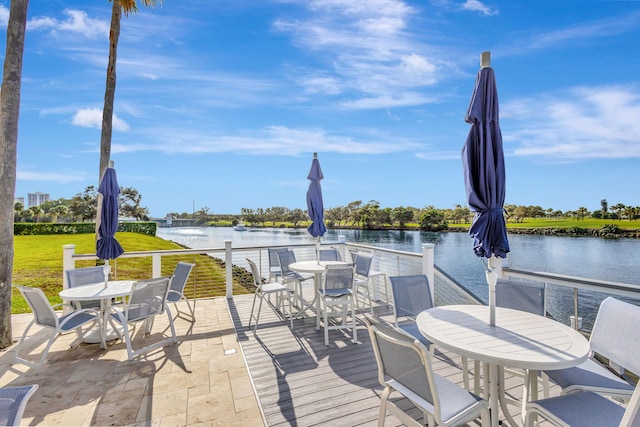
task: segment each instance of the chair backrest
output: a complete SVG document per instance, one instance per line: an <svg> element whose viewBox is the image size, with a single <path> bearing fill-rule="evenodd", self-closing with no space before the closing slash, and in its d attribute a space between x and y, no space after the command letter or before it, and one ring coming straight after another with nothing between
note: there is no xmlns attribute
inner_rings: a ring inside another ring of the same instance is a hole
<svg viewBox="0 0 640 427"><path fill-rule="evenodd" d="M27 403L31 396L36 392L39 386L35 384L34 385L13 387L4 387L0 388L0 425L5 426L19 426Z"/></svg>
<svg viewBox="0 0 640 427"><path fill-rule="evenodd" d="M496 285L496 306L506 308L514 309L540 315L545 317L545 284L543 283L512 280L498 279Z"/></svg>
<svg viewBox="0 0 640 427"><path fill-rule="evenodd" d="M262 285L262 279L256 264L251 260L247 258L248 259L246 259L250 267L252 273L254 285L256 289L260 289Z"/></svg>
<svg viewBox="0 0 640 427"><path fill-rule="evenodd" d="M320 261L342 261L340 254L338 250L334 248L329 248L331 249L320 249L318 255L319 262Z"/></svg>
<svg viewBox="0 0 640 427"><path fill-rule="evenodd" d="M166 298L172 277L161 277L147 280L138 281L133 284L125 312L126 321L136 321L145 319L163 313L165 308Z"/></svg>
<svg viewBox="0 0 640 427"><path fill-rule="evenodd" d="M188 263L184 262L179 262L176 266L173 273L173 277L171 281L170 288L171 290L182 294L188 278L192 270L195 266L195 264ZM175 299L179 299L180 296L176 294L169 294L171 295L175 295Z"/></svg>
<svg viewBox="0 0 640 427"><path fill-rule="evenodd" d="M355 267L355 274L363 276L368 277L370 271L373 258L372 254L367 252L359 251L356 256L354 261Z"/></svg>
<svg viewBox="0 0 640 427"><path fill-rule="evenodd" d="M280 266L280 262L277 254L280 252L284 252L288 251L288 248L268 248L269 266L270 271L279 270Z"/></svg>
<svg viewBox="0 0 640 427"><path fill-rule="evenodd" d="M94 267L88 267L66 270L68 287L72 288L85 285L104 282L105 280L104 270L102 266L98 266Z"/></svg>
<svg viewBox="0 0 640 427"><path fill-rule="evenodd" d="M384 386L388 380L392 380L407 388L435 407L434 415L439 419L439 405L438 396L434 381L431 361L432 357L428 350L418 341L407 335L400 332L393 328L374 321L370 317L365 317L378 367L378 376L380 383Z"/></svg>
<svg viewBox="0 0 640 427"><path fill-rule="evenodd" d="M57 329L59 320L47 298L41 289L23 286L17 286L32 311L34 315L35 323L42 326L52 327Z"/></svg>
<svg viewBox="0 0 640 427"><path fill-rule="evenodd" d="M295 253L292 251L284 251L280 252L277 252L277 254L279 261L281 272L283 276L288 274L295 273L289 269L289 265L297 261L296 260Z"/></svg>
<svg viewBox="0 0 640 427"><path fill-rule="evenodd" d="M393 276L389 277L393 299L394 314L397 323L399 318L404 318L408 317L414 319L422 311L432 308L433 304L428 279L425 274L417 275Z"/></svg>
<svg viewBox="0 0 640 427"><path fill-rule="evenodd" d="M590 339L591 350L602 355L614 364L627 369L635 374L640 375L640 337L638 330L640 326L640 307L608 296L601 304L594 323Z"/></svg>
<svg viewBox="0 0 640 427"><path fill-rule="evenodd" d="M323 283L323 290L352 289L354 281L354 268L350 266L338 265L326 265Z"/></svg>

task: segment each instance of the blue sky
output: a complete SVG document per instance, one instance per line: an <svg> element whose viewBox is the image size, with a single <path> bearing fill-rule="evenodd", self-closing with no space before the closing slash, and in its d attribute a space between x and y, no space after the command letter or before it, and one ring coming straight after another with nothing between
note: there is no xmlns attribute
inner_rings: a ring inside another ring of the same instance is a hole
<svg viewBox="0 0 640 427"><path fill-rule="evenodd" d="M408 206L450 208L466 202L460 153L470 127L464 121L483 50L491 51L498 87L507 174L506 203L564 210L599 209L603 197L612 205L640 206L640 1L315 0L166 0L163 5L123 17L119 48L112 155L120 185L137 189L153 217L207 207L214 213L239 213L241 208L281 206L306 209L307 176L314 151L318 153L325 178L322 182L325 207L342 206L356 200L377 200L382 207ZM111 4L105 1L30 1L24 61L18 155L16 197L39 191L68 199L98 181L100 130L105 84ZM6 29L9 0L0 1L0 21Z"/></svg>

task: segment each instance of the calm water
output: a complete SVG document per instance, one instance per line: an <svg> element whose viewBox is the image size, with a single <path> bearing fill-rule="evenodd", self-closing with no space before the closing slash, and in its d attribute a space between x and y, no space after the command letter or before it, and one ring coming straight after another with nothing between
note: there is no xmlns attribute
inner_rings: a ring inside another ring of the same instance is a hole
<svg viewBox="0 0 640 427"><path fill-rule="evenodd" d="M577 238L547 236L509 235L510 246L509 263L511 267L525 270L549 272L640 285L640 239L604 239L583 237ZM420 253L422 243L435 243L435 263L482 299L487 299L487 287L483 266L472 250L472 240L467 233L432 233L413 231L328 230L322 239L323 243L338 242L338 235L345 235L347 241L373 245L393 249ZM174 241L192 248L223 247L225 240L233 240L233 247L279 245L313 243L314 239L303 229L298 230L269 228L237 232L229 227L159 228L157 232L158 237ZM547 300L548 310L562 320L566 320L567 309L573 306L572 293L552 287ZM589 328L603 295L581 292L580 307L585 326Z"/></svg>

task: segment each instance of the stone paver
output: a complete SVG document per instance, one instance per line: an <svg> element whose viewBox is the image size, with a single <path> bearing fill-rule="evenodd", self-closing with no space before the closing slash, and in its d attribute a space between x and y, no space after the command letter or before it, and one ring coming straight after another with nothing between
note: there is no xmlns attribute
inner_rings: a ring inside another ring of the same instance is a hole
<svg viewBox="0 0 640 427"><path fill-rule="evenodd" d="M0 352L0 386L14 386L28 384L39 384L40 388L27 404L21 425L74 426L115 425L148 426L265 426L224 297L198 300L196 306L196 323L181 317L175 320L179 343L152 351L133 361L128 361L124 344L117 341L109 342L107 351L100 349L98 344L81 344L73 349L68 346L76 334L67 334L59 337L50 350L48 360L40 370L13 363L15 345ZM35 361L44 345L45 333L39 328L33 327L27 342L28 358ZM161 332L167 332L168 322L165 315L155 319L151 336L145 337L135 334L134 345L145 345L155 339L162 339ZM12 316L13 335L16 342L32 318L31 314Z"/></svg>

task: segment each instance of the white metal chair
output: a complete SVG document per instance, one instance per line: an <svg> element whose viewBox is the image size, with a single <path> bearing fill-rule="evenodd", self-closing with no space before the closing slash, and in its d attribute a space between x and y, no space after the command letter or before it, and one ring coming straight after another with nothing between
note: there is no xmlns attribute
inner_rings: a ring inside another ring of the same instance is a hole
<svg viewBox="0 0 640 427"><path fill-rule="evenodd" d="M342 261L342 258L338 250L334 248L330 248L328 249L320 249L318 253L318 260L321 261Z"/></svg>
<svg viewBox="0 0 640 427"><path fill-rule="evenodd" d="M626 409L617 402L594 392L586 391L581 391L527 403L526 410L525 426L533 427L535 416L541 416L556 426L563 427L609 427L613 426L622 427L635 427L640 426L640 385L636 385Z"/></svg>
<svg viewBox="0 0 640 427"><path fill-rule="evenodd" d="M559 370L544 371L548 376L562 388L562 394L568 394L579 390L590 391L623 399L629 399L634 391L634 386L629 382L614 373L595 359L595 354L599 354L609 360L609 367L621 373L626 369L637 375L640 375L640 335L637 330L640 326L640 307L613 298L608 296L601 304L595 320L589 342L591 347L592 354L590 358L576 367Z"/></svg>
<svg viewBox="0 0 640 427"><path fill-rule="evenodd" d="M302 285L305 281L314 279L314 276L305 277L289 268L289 265L297 261L293 251L281 251L277 253L279 262L282 280L285 285L292 284L293 286L292 290L294 293L294 299L296 303L303 305L304 303L302 296Z"/></svg>
<svg viewBox="0 0 640 427"><path fill-rule="evenodd" d="M519 280L498 279L495 287L496 297L496 306L528 312L542 316L546 316L545 291L546 288L544 283L530 282ZM541 380L544 397L548 397L549 391L548 377L543 373L538 379ZM510 374L525 378L525 373L520 370L516 370L509 368L507 370ZM504 382L504 378L505 366L499 366L499 381ZM520 401L512 401L513 404L521 405ZM476 392L478 388L478 381L475 382ZM477 374L476 380L480 377Z"/></svg>
<svg viewBox="0 0 640 427"><path fill-rule="evenodd" d="M13 387L4 387L0 388L0 425L5 426L19 426L21 423L22 417L28 401L39 388L37 384L32 385Z"/></svg>
<svg viewBox="0 0 640 427"><path fill-rule="evenodd" d="M65 273L67 277L67 283L69 288L104 282L105 280L105 272L103 266L96 266L94 267L86 267L66 270ZM81 303L78 301L70 301L77 308L98 308L102 305L100 300L96 300L94 301L84 301Z"/></svg>
<svg viewBox="0 0 640 427"><path fill-rule="evenodd" d="M258 327L262 304L265 296L276 295L276 305L277 309L281 310L282 320L286 322L286 315L284 312L284 301L288 301L288 315L290 319L290 327L293 328L293 318L292 307L289 288L281 282L271 282L263 284L262 279L256 264L254 262L247 258L253 277L255 289L250 318L249 321L249 328L252 322L255 318L254 331L256 331ZM258 299L260 300L257 312L254 316L254 310Z"/></svg>
<svg viewBox="0 0 640 427"><path fill-rule="evenodd" d="M363 295L369 303L371 314L373 314L373 305L370 284L373 286L375 278L381 277L384 282L385 299L387 304L390 303L387 284L387 276L385 273L378 271L372 269L373 258L373 254L368 252L358 251L354 260L356 277L355 281L356 299L359 305L359 296ZM359 291L364 289L364 293Z"/></svg>
<svg viewBox="0 0 640 427"><path fill-rule="evenodd" d="M488 402L476 395L469 392L432 371L435 345L428 349L419 341L395 329L369 319L365 318L378 367L378 378L384 389L382 394L377 426L384 426L387 410L397 417L403 424L416 427L425 425L454 426L460 425L481 417L483 426L488 426L489 420ZM399 406L388 399L394 390L405 397L423 413L424 423L417 422Z"/></svg>
<svg viewBox="0 0 640 427"><path fill-rule="evenodd" d="M52 306L41 289L15 285L22 294L33 313L34 317L25 330L15 350L15 360L28 366L36 368L40 368L46 360L49 351L52 344L60 334L74 331L78 331L78 337L69 345L72 347L79 343L91 328L96 326L101 327L101 319L100 314L97 310L88 308L71 311L69 314L59 315L55 312L55 308L66 304L59 304ZM38 325L48 330L51 335L43 351L39 361L35 363L23 358L19 357L19 353L22 348L29 331L33 325ZM83 332L82 327L90 322L92 324ZM102 345L106 348L104 341L102 341Z"/></svg>
<svg viewBox="0 0 640 427"><path fill-rule="evenodd" d="M288 251L288 248L268 248L269 272L269 281L278 280L278 278L282 276L280 266L280 262L278 256L278 252L283 252Z"/></svg>
<svg viewBox="0 0 640 427"><path fill-rule="evenodd" d="M416 324L416 317L421 312L434 307L433 303L428 279L426 275L421 274L418 275L390 276L391 288L393 301L394 317L394 324L398 329L414 339L419 340L428 350L432 344L419 330ZM468 360L466 356L462 356L462 369L465 388L469 389L469 375ZM479 367L479 362L476 366L476 374Z"/></svg>
<svg viewBox="0 0 640 427"><path fill-rule="evenodd" d="M316 320L316 329L320 329L321 317L324 333L325 345L329 346L329 339L328 330L334 330L351 328L353 336L352 341L357 344L356 309L356 304L354 290L354 268L350 266L336 265L326 265L325 272L321 287L317 290L320 309L321 313L317 313ZM341 316L341 322L338 324L330 324L329 318L333 318ZM347 317L350 307L351 326L349 327L347 323ZM341 310L335 310L337 306Z"/></svg>
<svg viewBox="0 0 640 427"><path fill-rule="evenodd" d="M169 289L171 277L162 277L140 281L134 283L125 305L122 309L116 308L112 308L111 317L122 326L122 334L117 327L116 332L118 333L121 340L125 341L129 361L137 356L157 348L168 344L177 342L173 320L171 313L167 305L167 296ZM165 339L146 346L134 351L132 347L132 341L128 326L145 320L146 324L145 334L150 334L154 316L166 312L169 322L172 336Z"/></svg>
<svg viewBox="0 0 640 427"><path fill-rule="evenodd" d="M178 262L174 270L167 298L167 303L173 303L177 313L176 317L180 316L181 312L177 303L184 300L190 312L191 320L193 323L195 320L195 315L194 308L184 294L184 289L190 274L195 265L190 263L182 262Z"/></svg>

